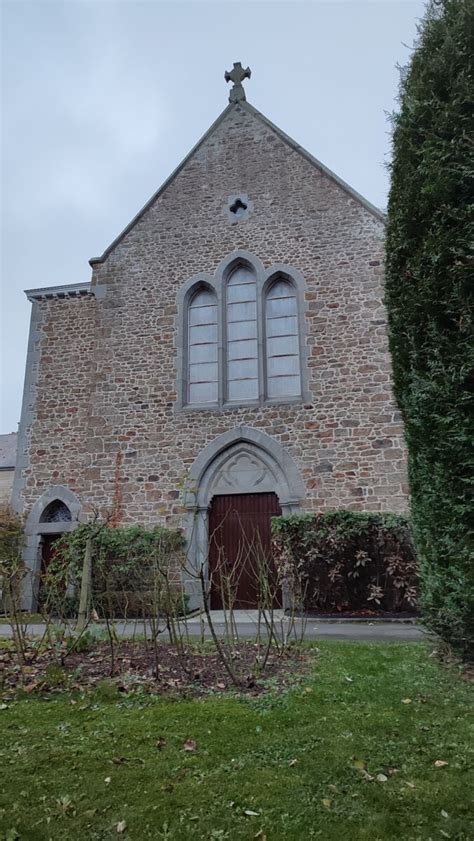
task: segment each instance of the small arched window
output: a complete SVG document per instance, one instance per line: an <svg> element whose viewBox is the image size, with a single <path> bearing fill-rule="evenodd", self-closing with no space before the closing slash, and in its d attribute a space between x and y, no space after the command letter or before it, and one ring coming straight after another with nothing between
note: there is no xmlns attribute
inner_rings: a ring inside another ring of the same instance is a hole
<svg viewBox="0 0 474 841"><path fill-rule="evenodd" d="M273 283L268 290L265 301L266 351L266 394L267 398L292 397L301 396L301 379L297 300L295 287L287 280L280 278Z"/></svg>
<svg viewBox="0 0 474 841"><path fill-rule="evenodd" d="M257 293L256 277L252 270L242 264L233 270L227 281L226 290L227 385L227 401L237 401L259 399L258 371Z"/></svg>
<svg viewBox="0 0 474 841"><path fill-rule="evenodd" d="M41 523L49 523L71 521L71 512L67 505L60 500L56 499L51 502L46 506L41 515L40 520Z"/></svg>
<svg viewBox="0 0 474 841"><path fill-rule="evenodd" d="M191 298L188 310L188 400L189 404L216 403L218 399L218 348L217 325L217 302L215 293L209 288L200 288Z"/></svg>

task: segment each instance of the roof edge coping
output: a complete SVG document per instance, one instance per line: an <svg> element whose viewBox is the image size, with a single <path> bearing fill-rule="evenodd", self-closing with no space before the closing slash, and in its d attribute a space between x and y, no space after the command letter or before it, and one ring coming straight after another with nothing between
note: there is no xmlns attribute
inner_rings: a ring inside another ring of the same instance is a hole
<svg viewBox="0 0 474 841"><path fill-rule="evenodd" d="M386 223L386 214L379 208L374 205L346 182L298 143L247 101L243 101L239 103L241 107L247 110L256 117L260 119L284 141L288 145L300 154L325 175L336 182L347 193L361 204L381 221Z"/></svg>
<svg viewBox="0 0 474 841"><path fill-rule="evenodd" d="M82 296L94 292L90 282L80 283L40 288L24 290L24 292L29 301L34 301L51 298L60 298Z"/></svg>
<svg viewBox="0 0 474 841"><path fill-rule="evenodd" d="M297 152L326 176L335 182L352 198L363 206L380 221L386 223L386 214L374 205L288 135L245 99L235 102L231 102L226 107L179 164L151 197L126 226L110 244L100 256L90 258L89 264L93 269L95 265L102 264L114 249L160 196L184 167L188 161L218 126L234 108L242 108L261 121L274 132L284 142Z"/></svg>
<svg viewBox="0 0 474 841"><path fill-rule="evenodd" d="M89 264L92 268L96 265L103 263L113 250L140 219L174 179L184 167L188 161L225 118L232 109L238 105L243 104L240 102L233 102L228 104L217 118L168 177L140 210L104 251L101 256L90 258Z"/></svg>

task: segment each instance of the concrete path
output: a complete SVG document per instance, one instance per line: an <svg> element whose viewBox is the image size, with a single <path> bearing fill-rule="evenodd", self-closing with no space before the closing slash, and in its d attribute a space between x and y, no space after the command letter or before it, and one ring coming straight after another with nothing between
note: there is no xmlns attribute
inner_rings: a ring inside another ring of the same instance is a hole
<svg viewBox="0 0 474 841"><path fill-rule="evenodd" d="M306 619L305 639L310 640L327 639L348 640L383 641L385 642L420 641L429 638L428 633L421 625L405 621L393 621L337 620L312 617ZM256 635L258 623L258 615L256 611L240 611L235 611L235 619L238 635L244 638L252 638ZM211 633L205 615L201 613L186 620L189 635L193 637L204 636L209 639ZM119 636L130 636L143 634L143 622L118 622L114 625ZM221 636L225 633L225 619L223 611L213 611L212 616L216 633ZM289 625L289 618L281 611L275 611L275 619L279 633ZM41 637L45 630L44 624L28 624L28 633L32 636ZM11 627L7 624L0 624L0 637L12 637ZM105 630L104 623L94 623L89 629ZM301 619L295 619L297 637L301 632ZM261 633L265 634L265 626L261 625Z"/></svg>

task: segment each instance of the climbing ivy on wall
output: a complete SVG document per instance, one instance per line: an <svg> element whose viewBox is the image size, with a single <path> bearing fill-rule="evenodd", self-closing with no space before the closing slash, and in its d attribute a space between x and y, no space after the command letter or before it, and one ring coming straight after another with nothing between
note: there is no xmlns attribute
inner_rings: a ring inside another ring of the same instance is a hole
<svg viewBox="0 0 474 841"><path fill-rule="evenodd" d="M439 0L431 2L419 29L418 41L409 66L401 74L399 111L393 117L393 157L387 231L386 297L396 396L404 418L408 449L414 535L420 561L422 609L431 627L466 656L474 655L474 413L473 268L469 256L473 238L473 112L472 57L474 53L474 3L470 0Z"/></svg>

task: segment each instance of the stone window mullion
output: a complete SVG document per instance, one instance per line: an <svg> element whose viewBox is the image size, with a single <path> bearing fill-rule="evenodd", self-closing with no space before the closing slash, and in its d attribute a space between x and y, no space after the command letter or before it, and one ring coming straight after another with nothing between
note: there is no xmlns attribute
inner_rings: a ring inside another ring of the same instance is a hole
<svg viewBox="0 0 474 841"><path fill-rule="evenodd" d="M260 277L257 283L257 330L258 352L259 397L259 401L262 406L265 401L266 393L266 369L265 348L266 344L265 331L265 303L262 279Z"/></svg>
<svg viewBox="0 0 474 841"><path fill-rule="evenodd" d="M225 403L227 386L226 381L226 334L225 311L225 296L222 282L218 286L217 296L218 308L217 310L218 314L218 405L221 409Z"/></svg>

